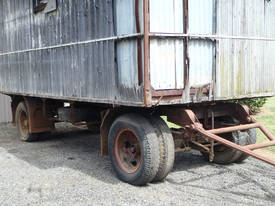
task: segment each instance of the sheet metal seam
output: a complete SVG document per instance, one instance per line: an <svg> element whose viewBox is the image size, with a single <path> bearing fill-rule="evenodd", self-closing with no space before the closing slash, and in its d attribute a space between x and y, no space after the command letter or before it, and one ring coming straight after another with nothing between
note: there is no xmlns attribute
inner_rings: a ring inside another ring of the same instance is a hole
<svg viewBox="0 0 275 206"><path fill-rule="evenodd" d="M12 54L17 54L30 52L35 51L39 51L43 50L54 49L59 48L72 46L79 45L94 43L101 42L116 40L116 41L121 40L123 40L131 38L138 38L143 36L143 34L141 33L134 33L136 34L124 35L116 36L104 38L102 38L91 40L76 42L64 44L57 45L53 46L49 46L45 47L37 48L23 50L10 52L4 53L0 53L0 56L4 56Z"/></svg>
<svg viewBox="0 0 275 206"><path fill-rule="evenodd" d="M26 93L14 92L0 91L0 94L2 94L10 96L16 95L32 97L37 98L47 98L55 100L62 100L66 102L67 101L77 101L82 102L80 101L95 103L99 103L115 105L135 106L144 106L143 102L132 102L124 100L114 100L103 98L96 98L78 97L60 96L51 95L45 94L36 94Z"/></svg>
<svg viewBox="0 0 275 206"><path fill-rule="evenodd" d="M255 37L237 36L218 35L212 35L196 34L192 34L168 33L163 33L151 32L149 35L150 37L155 38L180 38L199 39L208 39L212 40L225 39L246 40L250 40L267 41L275 41L275 38L271 38Z"/></svg>

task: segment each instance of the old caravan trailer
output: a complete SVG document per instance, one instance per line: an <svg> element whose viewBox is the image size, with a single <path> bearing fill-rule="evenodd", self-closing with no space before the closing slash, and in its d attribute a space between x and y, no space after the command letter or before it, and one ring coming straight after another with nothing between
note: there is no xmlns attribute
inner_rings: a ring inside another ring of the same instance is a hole
<svg viewBox="0 0 275 206"><path fill-rule="evenodd" d="M89 127L100 126L101 150L102 155L109 154L115 171L120 179L135 185L141 185L154 181L159 181L165 178L173 166L175 151L188 151L195 148L211 161L223 164L242 161L249 155L275 166L275 162L253 152L255 149L275 144L275 139L263 126L250 116L249 111L245 106L226 102L226 100L271 96L275 94L275 1L271 0L106 0L85 0L81 1L65 0L0 0L0 92L12 97L13 122L17 125L19 137L25 141L36 141L40 134L54 129L54 123L58 121L68 121L73 123L86 122ZM256 145L255 127L261 129L270 141ZM169 129L160 116L166 116L169 121L181 127ZM65 102L71 105L65 107Z"/></svg>

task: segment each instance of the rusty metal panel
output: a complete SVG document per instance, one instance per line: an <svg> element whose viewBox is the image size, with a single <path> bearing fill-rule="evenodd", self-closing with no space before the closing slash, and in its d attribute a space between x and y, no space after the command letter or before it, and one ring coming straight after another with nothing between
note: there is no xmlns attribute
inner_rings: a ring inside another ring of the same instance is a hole
<svg viewBox="0 0 275 206"><path fill-rule="evenodd" d="M274 93L275 65L275 61L273 52L275 48L275 42L271 41L267 42L258 40L240 40L226 39L217 41L217 67L216 76L217 80L216 89L216 99L227 99L268 95ZM241 0L235 1L221 0L217 2L217 31L218 35L242 36L247 37L264 37L275 38L275 33L274 25L275 23L275 1L257 0Z"/></svg>
<svg viewBox="0 0 275 206"><path fill-rule="evenodd" d="M61 0L56 1L58 6L57 10L50 13L42 12L34 14L31 2L30 0L0 0L0 92L7 93L70 100L129 105L143 105L143 88L132 81L135 77L134 71L136 68L135 54L132 49L136 46L129 40L129 46L123 53L130 52L132 59L124 59L121 55L117 55L116 48L124 48L123 44L116 47L116 41L111 38L117 36L115 25L115 10L114 1L106 0L87 1ZM129 79L124 74L125 65L130 66L126 69L132 70ZM117 65L117 57L120 57L121 62ZM126 17L132 18L131 13L127 13ZM126 31L126 34L132 34L133 31ZM127 1L129 7L133 1ZM78 43L88 41L89 43L78 44ZM125 5L125 12L127 9L127 5Z"/></svg>
<svg viewBox="0 0 275 206"><path fill-rule="evenodd" d="M9 122L13 121L12 120L11 103L11 98L8 96L0 94L0 123Z"/></svg>

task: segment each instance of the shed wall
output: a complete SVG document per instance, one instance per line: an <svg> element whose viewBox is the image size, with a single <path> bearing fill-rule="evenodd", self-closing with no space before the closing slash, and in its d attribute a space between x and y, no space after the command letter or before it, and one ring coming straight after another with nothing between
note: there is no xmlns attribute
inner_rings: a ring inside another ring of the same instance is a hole
<svg viewBox="0 0 275 206"><path fill-rule="evenodd" d="M131 39L125 39L117 43L116 50L116 57L118 69L118 80L123 87L128 88L134 87L138 89L141 85L142 79L139 79L138 71L139 69L138 67L140 63L141 73L144 71L143 65L143 61L138 62L138 55L140 55L142 60L144 54L143 49L143 40ZM115 4L114 8L115 10L115 29L117 35L125 35L139 33L143 33L143 1L139 1L137 6L135 0L130 1L128 0L114 0ZM140 54L138 54L138 43L140 46ZM138 21L136 18L136 13L138 13ZM137 30L139 26L140 31ZM138 8L135 7L138 6Z"/></svg>
<svg viewBox="0 0 275 206"><path fill-rule="evenodd" d="M270 96L275 94L275 60L274 56L275 46L275 1L257 0L186 0L188 3L188 15L187 35L189 36L187 44L187 59L188 65L187 70L186 85L180 85L185 80L182 77L184 73L184 58L182 54L179 54L176 42L183 42L182 33L184 10L183 6L177 0L169 1L162 1L150 0L150 24L151 32L154 32L154 38L151 42L150 64L152 85L154 89L159 91L172 90L169 94L179 94L180 89L183 88L181 97L169 98L161 100L160 104L174 104L209 101L247 98L256 97ZM263 40L263 38L271 38L274 40ZM159 96L156 97L155 102L159 102ZM203 93L204 89L209 89L207 93ZM155 37L160 34L159 38Z"/></svg>
<svg viewBox="0 0 275 206"><path fill-rule="evenodd" d="M85 1L63 0L58 0L58 10L48 14L41 12L34 15L32 5L32 0L0 0L0 53L5 55L0 55L0 91L7 93L11 93L62 99L67 99L115 104L136 105L143 105L143 91L142 86L136 84L136 81L128 81L129 76L125 76L122 70L118 69L117 62L116 42L113 40L100 41L99 39L117 36L114 26L114 1L108 0L89 0ZM99 40L85 44L77 44L71 45L69 44L91 40ZM28 52L8 54L5 53L25 50L36 49ZM135 73L131 71L129 79L135 79ZM123 53L117 57L122 60L126 57ZM130 46L126 51L133 55L132 51ZM131 70L135 69L135 65L131 65ZM47 47L50 49L39 49ZM132 57L133 61L128 63L135 63ZM64 44L68 45L60 47Z"/></svg>
<svg viewBox="0 0 275 206"><path fill-rule="evenodd" d="M83 1L65 0L58 0L58 10L54 12L33 14L32 0L0 0L0 29L0 54L0 92L60 99L138 106L144 106L143 78L144 72L144 57L143 38L134 38L117 41L104 38L143 33L143 0L87 0ZM273 52L275 48L275 41L247 40L234 40L229 37L220 39L210 38L189 38L186 42L181 38L150 38L149 65L149 74L153 93L160 94L162 90L177 94L177 98L156 98L162 96L153 96L153 103L162 104L176 104L272 95L275 87L275 60ZM150 32L183 33L186 28L189 35L210 35L225 36L266 37L275 38L275 1L249 0L149 0ZM188 3L188 20L185 26L185 18L184 3ZM140 31L137 30L137 14L139 17ZM203 89L209 89L208 93L203 93ZM138 2L139 8L135 8Z"/></svg>
<svg viewBox="0 0 275 206"><path fill-rule="evenodd" d="M213 78L215 67L215 42L210 40L192 39L188 43L188 55L190 63L189 64L189 83L190 87L198 87L206 85L214 85ZM189 21L188 28L188 34L201 34L208 35L215 34L216 30L216 18L215 20L216 12L216 0L189 0L188 3L189 14L188 21Z"/></svg>
<svg viewBox="0 0 275 206"><path fill-rule="evenodd" d="M166 39L152 39L150 42L150 73L151 83L152 87L156 90L183 89L184 87L184 40ZM184 23L183 0L150 0L150 32L158 32L183 33Z"/></svg>
<svg viewBox="0 0 275 206"><path fill-rule="evenodd" d="M260 96L270 93L274 93L275 83L275 61L274 57L275 41L241 40L236 40L228 39L226 40L219 40L217 43L217 62L216 75L217 79L216 90L216 99L226 99L231 98ZM236 1L220 0L217 3L217 31L218 35L249 37L258 37L275 38L275 31L274 27L275 23L275 1L249 0L240 0Z"/></svg>

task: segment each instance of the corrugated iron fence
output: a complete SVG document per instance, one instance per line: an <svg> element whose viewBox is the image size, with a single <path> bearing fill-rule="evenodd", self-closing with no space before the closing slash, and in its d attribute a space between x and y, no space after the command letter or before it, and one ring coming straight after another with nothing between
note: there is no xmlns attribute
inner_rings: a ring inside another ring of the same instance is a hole
<svg viewBox="0 0 275 206"><path fill-rule="evenodd" d="M10 104L11 100L9 96L4 95L0 94L0 123L7 122L11 122L12 118L11 108Z"/></svg>

